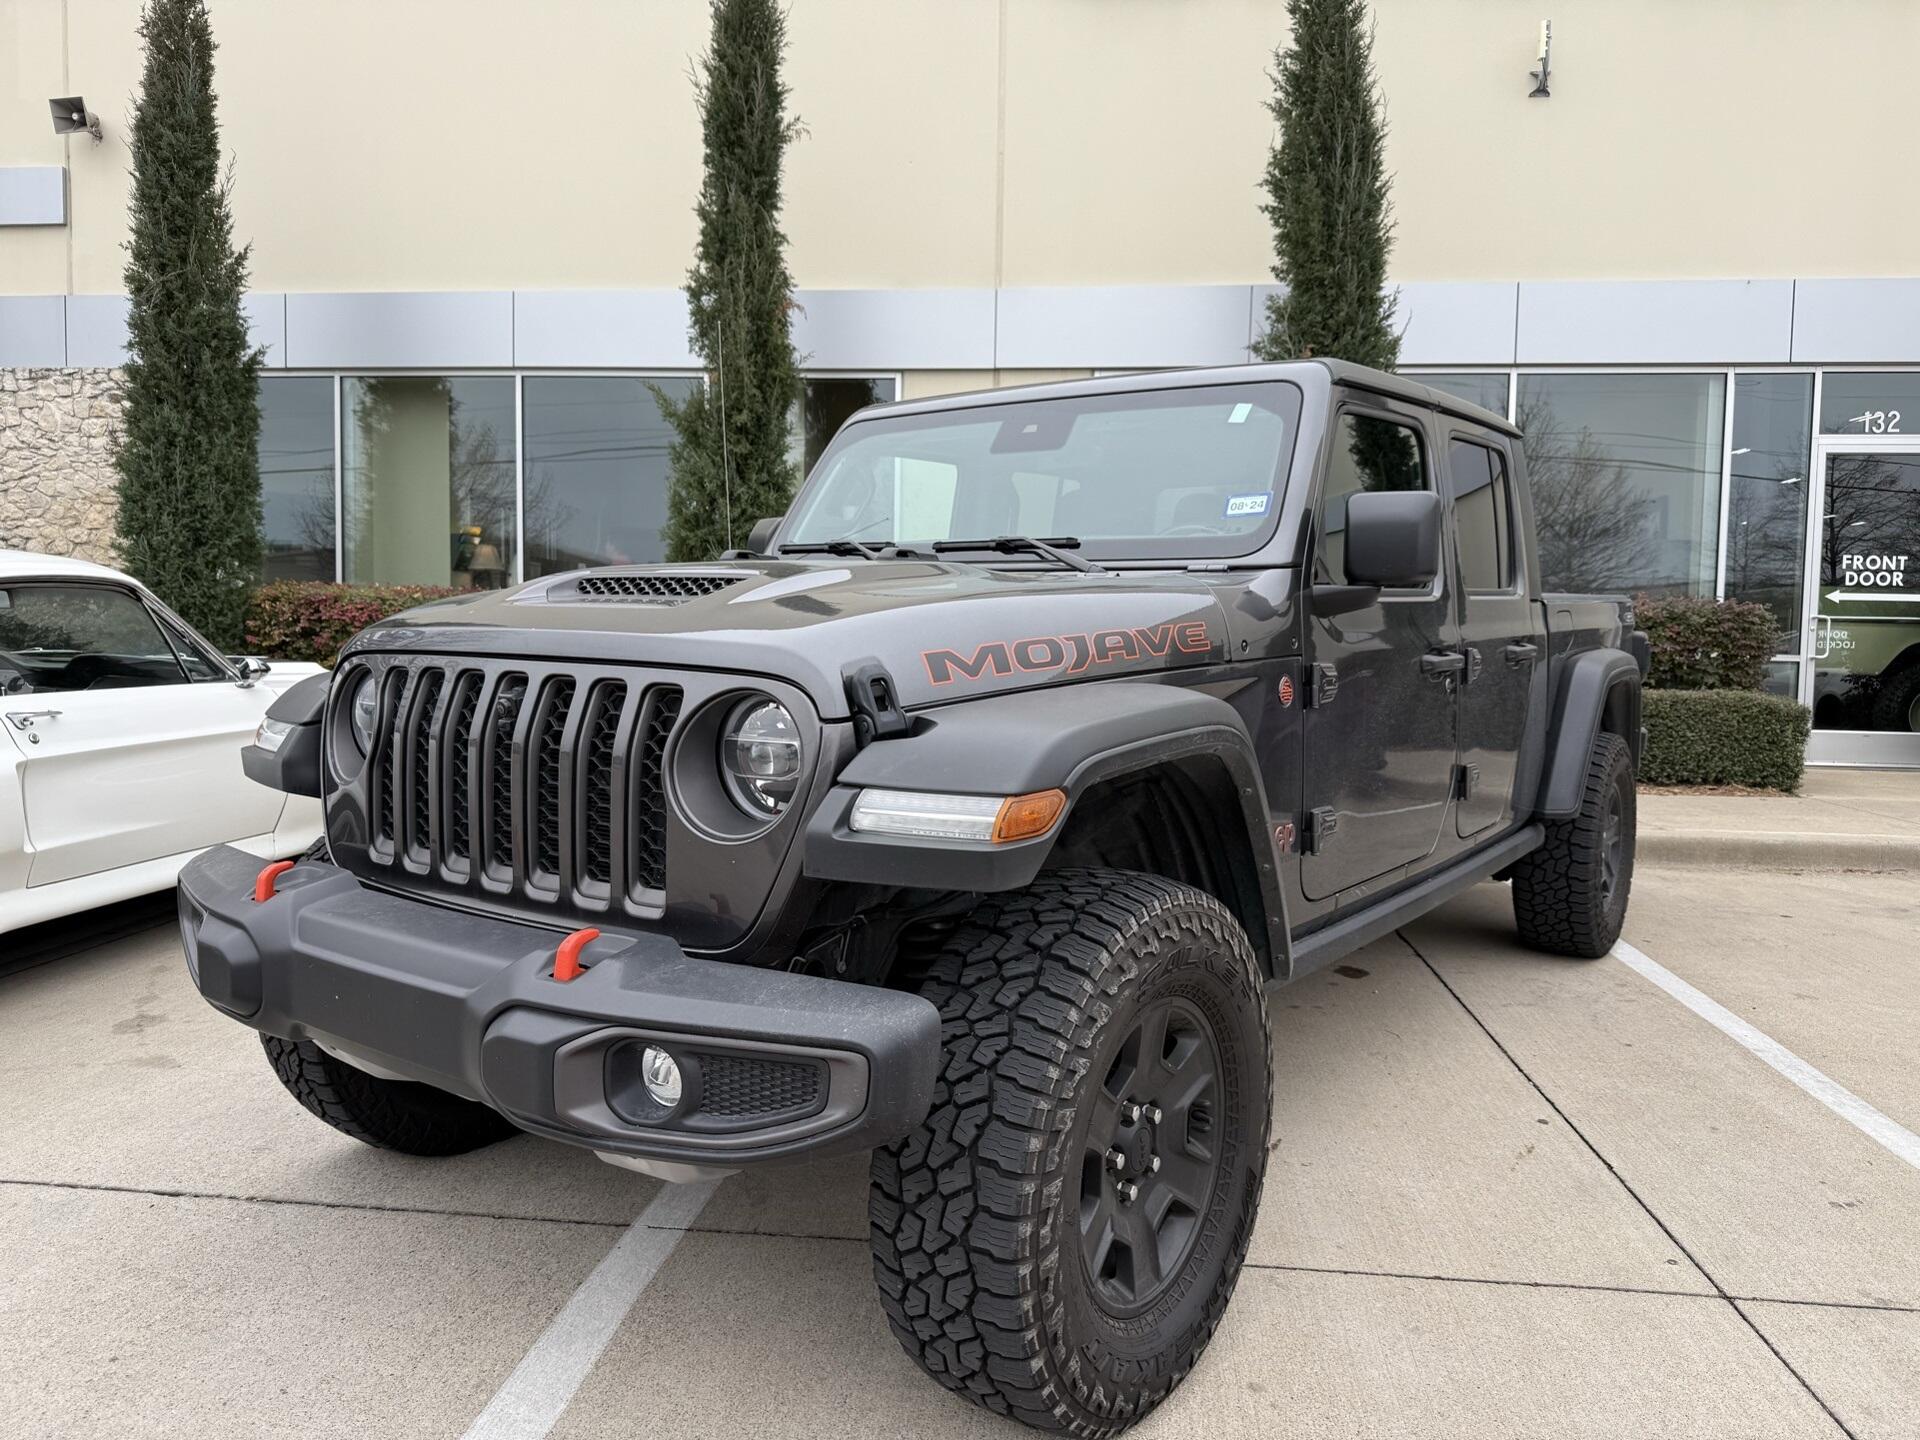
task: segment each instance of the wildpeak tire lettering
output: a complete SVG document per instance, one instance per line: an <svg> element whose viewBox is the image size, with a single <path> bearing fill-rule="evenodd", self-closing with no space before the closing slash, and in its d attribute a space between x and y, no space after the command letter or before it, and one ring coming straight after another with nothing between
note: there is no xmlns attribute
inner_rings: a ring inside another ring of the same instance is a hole
<svg viewBox="0 0 1920 1440"><path fill-rule="evenodd" d="M1205 623L1193 621L983 643L967 654L946 647L922 652L930 683L939 687L960 679L975 681L990 677L1003 678L1014 674L1062 670L1068 675L1079 674L1095 666L1167 658L1176 654L1207 655L1212 648Z"/></svg>

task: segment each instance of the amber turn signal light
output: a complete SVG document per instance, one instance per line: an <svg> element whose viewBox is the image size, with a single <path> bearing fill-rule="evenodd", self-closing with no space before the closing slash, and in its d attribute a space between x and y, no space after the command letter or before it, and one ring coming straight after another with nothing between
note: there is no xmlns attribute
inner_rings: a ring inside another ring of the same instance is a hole
<svg viewBox="0 0 1920 1440"><path fill-rule="evenodd" d="M1045 834L1056 822L1065 809L1067 797L1063 790L1052 789L1008 798L1000 806L991 837L994 843L1005 843L1033 838Z"/></svg>

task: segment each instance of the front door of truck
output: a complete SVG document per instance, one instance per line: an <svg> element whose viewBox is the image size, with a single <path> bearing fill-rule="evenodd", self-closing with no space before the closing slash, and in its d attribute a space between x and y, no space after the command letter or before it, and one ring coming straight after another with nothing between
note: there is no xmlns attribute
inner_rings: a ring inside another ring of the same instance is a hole
<svg viewBox="0 0 1920 1440"><path fill-rule="evenodd" d="M1308 899L1324 899L1423 859L1434 851L1445 820L1456 753L1455 706L1458 654L1452 642L1451 595L1445 571L1423 590L1380 590L1358 598L1346 575L1344 537L1347 500L1360 491L1437 489L1437 466L1417 412L1370 399L1341 409L1334 424L1315 510L1312 584L1308 602L1301 878Z"/></svg>
<svg viewBox="0 0 1920 1440"><path fill-rule="evenodd" d="M1483 435L1454 434L1448 441L1447 462L1453 519L1456 593L1460 618L1459 645L1467 664L1459 676L1459 765L1455 810L1456 834L1471 838L1511 818L1517 762L1523 742L1533 678L1546 659L1539 607L1528 597L1515 524L1516 510L1507 451Z"/></svg>

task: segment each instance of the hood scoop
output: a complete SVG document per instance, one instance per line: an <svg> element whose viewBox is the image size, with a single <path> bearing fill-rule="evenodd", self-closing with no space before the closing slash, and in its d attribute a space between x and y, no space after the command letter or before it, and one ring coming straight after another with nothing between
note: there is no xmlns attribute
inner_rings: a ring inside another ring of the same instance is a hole
<svg viewBox="0 0 1920 1440"><path fill-rule="evenodd" d="M571 600L663 606L677 605L706 596L750 578L750 574L734 571L643 571L639 572L601 572L586 574L553 586L546 594L550 600Z"/></svg>

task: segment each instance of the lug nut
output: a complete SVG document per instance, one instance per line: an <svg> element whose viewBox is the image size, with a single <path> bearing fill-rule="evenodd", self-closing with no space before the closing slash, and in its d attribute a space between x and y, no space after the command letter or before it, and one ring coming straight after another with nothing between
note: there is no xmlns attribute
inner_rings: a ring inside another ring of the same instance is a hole
<svg viewBox="0 0 1920 1440"><path fill-rule="evenodd" d="M1154 1124L1160 1123L1162 1116L1162 1110L1156 1105L1148 1105L1144 1112L1149 1121Z"/></svg>
<svg viewBox="0 0 1920 1440"><path fill-rule="evenodd" d="M1150 1157L1147 1168L1149 1173L1157 1173L1161 1167L1161 1159L1157 1154Z"/></svg>
<svg viewBox="0 0 1920 1440"><path fill-rule="evenodd" d="M1130 1204L1136 1199L1138 1192L1138 1186L1132 1181L1123 1181L1116 1187L1122 1204Z"/></svg>
<svg viewBox="0 0 1920 1440"><path fill-rule="evenodd" d="M1127 1156L1117 1148L1109 1150L1106 1154L1106 1159L1111 1168L1117 1172L1124 1170Z"/></svg>
<svg viewBox="0 0 1920 1440"><path fill-rule="evenodd" d="M1125 1120L1131 1123L1138 1123L1143 1113L1142 1105L1130 1102L1122 1107L1122 1115Z"/></svg>

